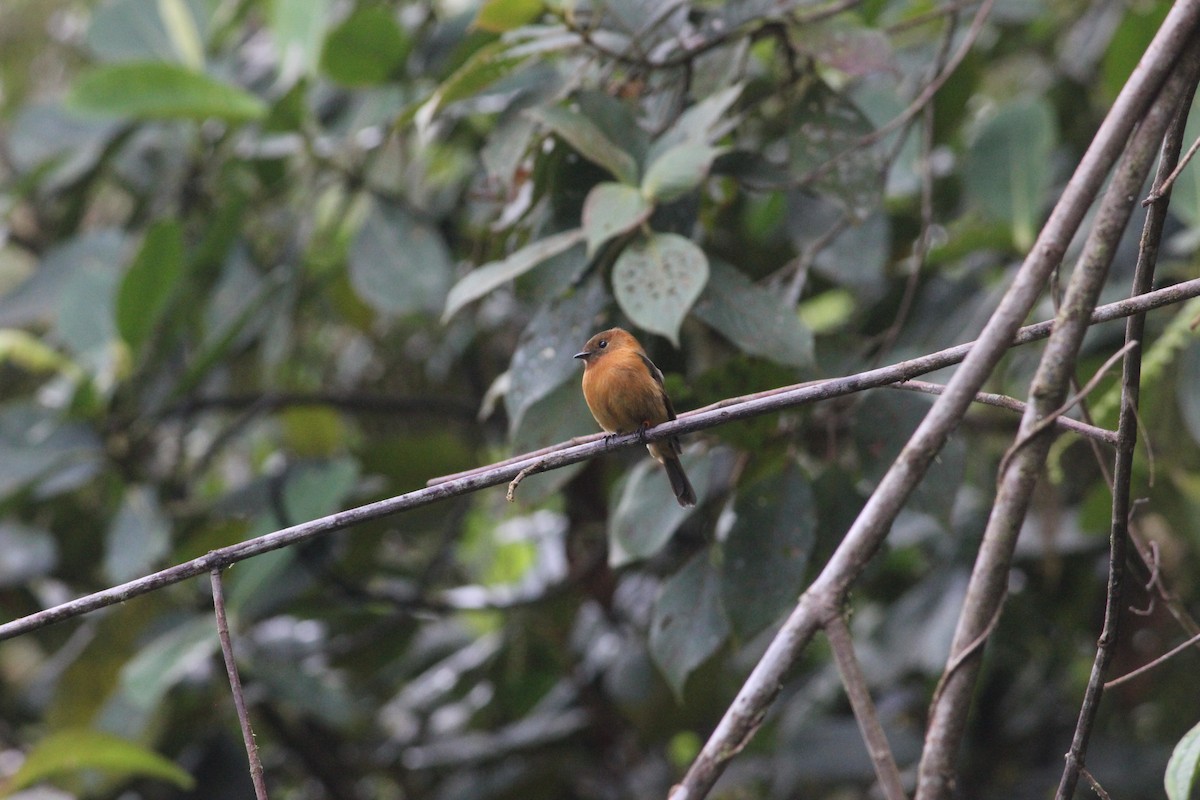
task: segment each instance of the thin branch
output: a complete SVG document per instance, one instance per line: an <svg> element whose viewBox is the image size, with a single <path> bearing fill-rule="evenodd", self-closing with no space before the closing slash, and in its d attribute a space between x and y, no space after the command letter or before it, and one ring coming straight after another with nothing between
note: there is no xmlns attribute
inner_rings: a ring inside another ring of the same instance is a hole
<svg viewBox="0 0 1200 800"><path fill-rule="evenodd" d="M250 774L257 800L269 800L261 762L254 734L249 717L240 678L233 651L226 613L221 572L221 568L213 568L210 573L214 607L219 639L248 758Z"/></svg>
<svg viewBox="0 0 1200 800"><path fill-rule="evenodd" d="M1144 337L1145 317L1139 313L1127 319L1118 429L1118 441L1113 469L1109 571L1104 622L1070 748L1066 755L1064 769L1056 796L1057 800L1069 800L1074 795L1080 774L1084 770L1085 756L1104 688L1104 677L1112 660L1119 635L1129 536L1129 520L1132 513L1131 488L1134 455L1138 434L1138 411L1143 349L1134 346ZM1194 74L1189 85L1184 87L1183 96L1161 143L1155 193L1161 200L1150 207L1143 225L1138 257L1130 294L1142 292L1152 286L1169 200L1169 176L1178 160L1199 71ZM1199 47L1194 60L1200 62Z"/></svg>
<svg viewBox="0 0 1200 800"><path fill-rule="evenodd" d="M854 651L853 641L844 619L840 614L826 622L825 632L859 727L876 772L879 783L887 800L906 800L906 794L899 770L872 700L869 689Z"/></svg>
<svg viewBox="0 0 1200 800"><path fill-rule="evenodd" d="M1101 800L1113 800L1107 792L1099 783L1093 775L1086 768L1082 768L1081 771L1084 778L1088 781L1089 785Z"/></svg>
<svg viewBox="0 0 1200 800"><path fill-rule="evenodd" d="M1107 690L1120 685L1156 668L1172 658L1200 643L1200 633L1178 645L1150 662L1123 675L1106 682L1103 688Z"/></svg>
<svg viewBox="0 0 1200 800"><path fill-rule="evenodd" d="M998 477L1005 475L1012 459L1026 445L1034 441L1045 431L1056 424L1075 405L1082 403L1114 364L1131 350L1137 347L1138 342L1125 342L1123 347L1109 357L1082 389L1056 409L1041 417L1010 446L1002 458L997 470Z"/></svg>
<svg viewBox="0 0 1200 800"><path fill-rule="evenodd" d="M1032 383L1029 408L1023 417L1018 438L1024 438L1064 401L1092 310L1098 297L1114 253L1166 129L1191 83L1193 68L1200 65L1200 48L1192 48L1168 77L1153 104L1143 114L1101 200L1096 216L1068 285L1056 323ZM1013 550L1053 437L1043 435L1033 438L1009 462L1002 476L968 587L951 649L952 659L980 634L1004 600ZM982 660L977 654L947 679L940 703L932 710L918 777L918 800L934 800L950 795L954 762L966 724L972 694ZM1194 44L1195 17L1183 32L1183 42ZM1170 13L1156 42L1172 27ZM1192 2L1193 12L1200 18L1200 3ZM1171 10L1178 11L1188 4L1180 3Z"/></svg>
<svg viewBox="0 0 1200 800"><path fill-rule="evenodd" d="M1187 152L1167 177L1157 184L1143 202L1143 206L1148 206L1158 201L1169 193L1175 181L1200 148L1200 137L1190 147Z"/></svg>
<svg viewBox="0 0 1200 800"><path fill-rule="evenodd" d="M908 381L915 377L961 363L977 342L967 342L912 359L839 378L810 381L723 400L695 410L680 413L677 421L657 426L653 431L691 432L708 426L703 424L682 429L682 423L712 411L740 406L745 403L795 393L803 397L796 405L839 397L871 388L877 388ZM1095 325L1120 319L1141 311L1151 310L1200 296L1200 279L1194 279L1099 307L1092 313L1091 324ZM498 468L526 463L547 455L605 439L606 434L596 433L578 437L491 464L427 480L428 487L463 478L486 474ZM1054 321L1048 320L1018 329L1011 342L1012 346L1024 345L1049 337ZM652 440L659 438L648 430L647 435Z"/></svg>
<svg viewBox="0 0 1200 800"><path fill-rule="evenodd" d="M1092 441L1112 445L1117 444L1117 436L1115 432L1066 417L1060 416L1054 419L1055 425L1065 431L1069 431ZM1009 396L991 393L978 392L974 398L975 402L993 406L1019 413L1025 413L1027 404ZM942 394L945 389L944 385L914 380L893 384L886 388L905 390L935 395Z"/></svg>
<svg viewBox="0 0 1200 800"><path fill-rule="evenodd" d="M977 347L977 343L967 343L914 359L841 378L808 383L726 400L638 433L612 437L597 434L577 443L568 443L436 481L422 489L322 517L212 551L200 557L0 625L0 641L133 598L231 564L318 536L382 517L510 481L524 469L536 465L547 470L583 461L611 450L627 448L744 419L890 384L961 362ZM1108 322L1139 311L1160 308L1200 295L1199 278L1098 308L1091 318L1092 325ZM1022 345L1048 336L1053 323L1048 321L1025 327L1009 340L1011 345Z"/></svg>

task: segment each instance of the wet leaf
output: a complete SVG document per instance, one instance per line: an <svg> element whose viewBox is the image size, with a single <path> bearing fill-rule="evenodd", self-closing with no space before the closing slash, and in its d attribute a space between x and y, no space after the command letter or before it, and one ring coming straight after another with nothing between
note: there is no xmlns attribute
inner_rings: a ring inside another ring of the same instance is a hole
<svg viewBox="0 0 1200 800"><path fill-rule="evenodd" d="M583 115L560 106L534 108L529 112L533 118L549 128L582 156L608 171L622 182L631 185L636 184L638 179L638 168L633 156L621 148L605 135L595 123Z"/></svg>

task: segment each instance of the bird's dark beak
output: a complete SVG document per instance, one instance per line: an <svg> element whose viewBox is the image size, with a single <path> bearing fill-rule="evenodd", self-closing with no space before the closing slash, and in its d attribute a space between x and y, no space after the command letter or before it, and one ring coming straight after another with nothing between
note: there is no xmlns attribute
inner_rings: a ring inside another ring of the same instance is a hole
<svg viewBox="0 0 1200 800"><path fill-rule="evenodd" d="M574 355L573 358L578 359L582 359L586 360L591 354L590 352L585 350Z"/></svg>

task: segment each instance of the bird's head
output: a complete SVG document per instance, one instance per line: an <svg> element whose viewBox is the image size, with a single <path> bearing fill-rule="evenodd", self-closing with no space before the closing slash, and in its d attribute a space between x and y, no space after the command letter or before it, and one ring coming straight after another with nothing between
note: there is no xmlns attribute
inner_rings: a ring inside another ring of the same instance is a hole
<svg viewBox="0 0 1200 800"><path fill-rule="evenodd" d="M631 349L637 351L641 351L641 346L633 335L621 328L613 328L597 333L590 338L580 352L574 355L574 358L584 360L585 368L611 352Z"/></svg>

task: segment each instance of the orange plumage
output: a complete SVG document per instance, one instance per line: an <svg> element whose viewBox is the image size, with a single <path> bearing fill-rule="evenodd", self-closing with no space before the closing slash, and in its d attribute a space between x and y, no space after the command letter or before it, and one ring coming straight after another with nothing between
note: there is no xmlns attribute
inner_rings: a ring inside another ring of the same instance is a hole
<svg viewBox="0 0 1200 800"><path fill-rule="evenodd" d="M585 367L582 382L584 397L593 416L606 432L614 434L629 433L647 428L677 418L664 388L662 373L652 362L634 336L620 328L613 328L594 335L574 357L583 360ZM688 507L696 505L696 494L684 471L679 458L681 448L677 436L647 444L650 454L665 467L674 494L681 506Z"/></svg>

